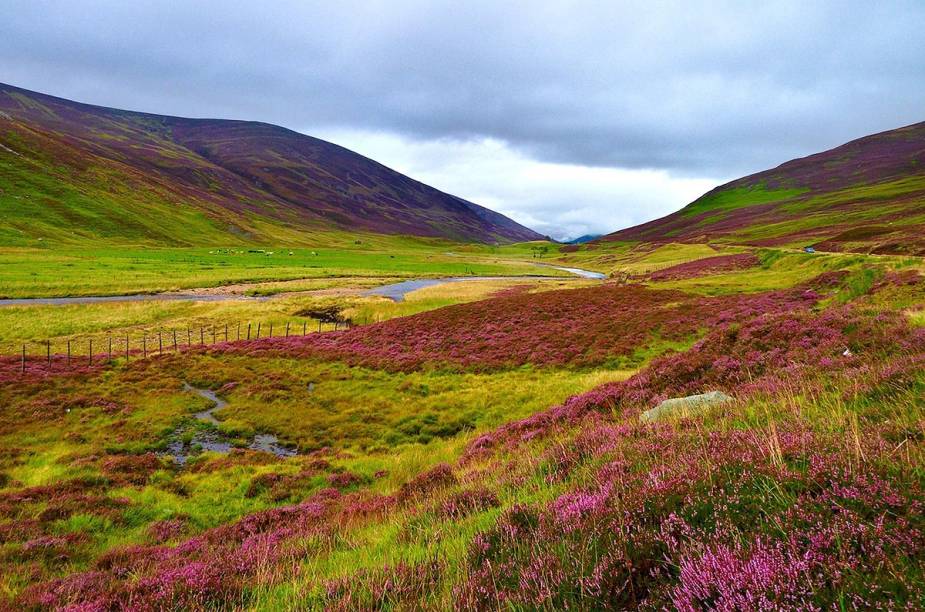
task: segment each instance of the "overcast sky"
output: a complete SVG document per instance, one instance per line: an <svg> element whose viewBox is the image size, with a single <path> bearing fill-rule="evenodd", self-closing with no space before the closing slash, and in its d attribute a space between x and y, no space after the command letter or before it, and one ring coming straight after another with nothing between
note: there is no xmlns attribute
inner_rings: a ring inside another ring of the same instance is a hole
<svg viewBox="0 0 925 612"><path fill-rule="evenodd" d="M679 208L718 183L870 133L925 120L925 1L663 2L437 1L204 1L0 0L0 81L86 102L165 114L264 120L337 142L439 188L493 208L557 239L610 231L655 218Z"/></svg>

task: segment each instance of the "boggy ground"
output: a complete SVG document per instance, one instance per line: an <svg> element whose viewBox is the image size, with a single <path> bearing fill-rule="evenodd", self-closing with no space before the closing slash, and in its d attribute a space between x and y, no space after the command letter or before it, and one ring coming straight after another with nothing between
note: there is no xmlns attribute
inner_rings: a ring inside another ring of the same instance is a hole
<svg viewBox="0 0 925 612"><path fill-rule="evenodd" d="M624 607L698 609L917 608L925 602L923 492L925 329L921 328L925 281L912 267L894 270L870 260L824 270L810 266L796 278L764 254L754 261L691 266L618 286L506 295L313 338L231 344L148 362L20 379L12 366L0 368L3 444L0 522L3 587L10 604L24 609L213 608L576 608ZM218 412L220 434L241 442L258 430L273 433L301 452L289 460L244 450L225 455L203 453L182 469L160 454L178 425L206 405L182 388L183 381L217 390L230 405ZM711 390L725 390L736 402L692 418L641 424L637 415L662 399ZM731 290L738 275L749 274L774 288L748 293ZM722 291L703 291L712 280Z"/></svg>

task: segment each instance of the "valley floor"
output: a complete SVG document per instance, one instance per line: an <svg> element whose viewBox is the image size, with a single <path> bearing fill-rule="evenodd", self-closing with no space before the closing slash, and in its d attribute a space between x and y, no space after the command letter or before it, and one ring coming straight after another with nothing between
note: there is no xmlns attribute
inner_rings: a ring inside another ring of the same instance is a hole
<svg viewBox="0 0 925 612"><path fill-rule="evenodd" d="M701 245L615 246L550 253L546 261L606 272L608 281L506 280L444 284L413 291L400 303L360 292L393 276L464 274L516 274L535 263L528 245L497 253L435 255L431 249L394 264L351 263L350 282L286 281L285 265L260 293L308 289L310 293L259 302L149 303L0 309L0 328L13 344L48 338L66 339L238 319L316 322L323 311L358 323L348 330L208 344L146 360L65 364L0 358L0 602L23 609L213 608L218 609L600 609L916 609L925 605L925 317L925 267L921 260ZM720 390L734 400L691 413L644 423L639 415L664 400ZM40 295L62 290L38 266L15 271L10 295ZM200 270L169 286L154 274L132 289L183 289L224 273ZM100 275L94 288L126 289ZM280 452L255 443L271 435ZM242 264L239 279L255 279ZM179 253L156 255L180 263Z"/></svg>

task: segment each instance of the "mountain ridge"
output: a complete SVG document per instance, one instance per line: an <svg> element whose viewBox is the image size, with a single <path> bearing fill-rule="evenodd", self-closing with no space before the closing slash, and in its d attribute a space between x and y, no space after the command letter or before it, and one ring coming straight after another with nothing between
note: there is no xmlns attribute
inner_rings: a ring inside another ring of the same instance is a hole
<svg viewBox="0 0 925 612"><path fill-rule="evenodd" d="M69 231L78 237L128 241L140 239L167 243L299 242L301 233L336 230L408 235L478 242L510 242L540 239L541 235L493 211L429 186L341 146L279 126L255 121L174 117L91 105L0 84L0 175L6 188L0 191L0 206L6 199L5 222L0 221L0 244L28 244L44 235L64 241ZM203 235L200 240L175 236L184 219ZM13 202L10 198L42 201L42 206Z"/></svg>
<svg viewBox="0 0 925 612"><path fill-rule="evenodd" d="M925 121L862 137L825 151L784 162L776 167L736 179L713 189L675 213L647 223L608 234L601 241L692 242L716 241L758 246L810 246L827 251L860 251L889 254L925 254Z"/></svg>

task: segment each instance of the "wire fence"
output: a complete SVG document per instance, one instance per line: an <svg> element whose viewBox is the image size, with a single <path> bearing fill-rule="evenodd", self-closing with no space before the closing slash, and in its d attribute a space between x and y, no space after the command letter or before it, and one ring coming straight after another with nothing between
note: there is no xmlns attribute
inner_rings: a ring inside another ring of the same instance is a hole
<svg viewBox="0 0 925 612"><path fill-rule="evenodd" d="M347 319L328 321L288 321L282 324L275 322L244 322L194 326L102 334L81 338L74 337L22 342L18 355L21 372L43 365L49 369L72 368L149 358L233 342L301 336L328 331L339 331L374 322L368 319L360 323Z"/></svg>

